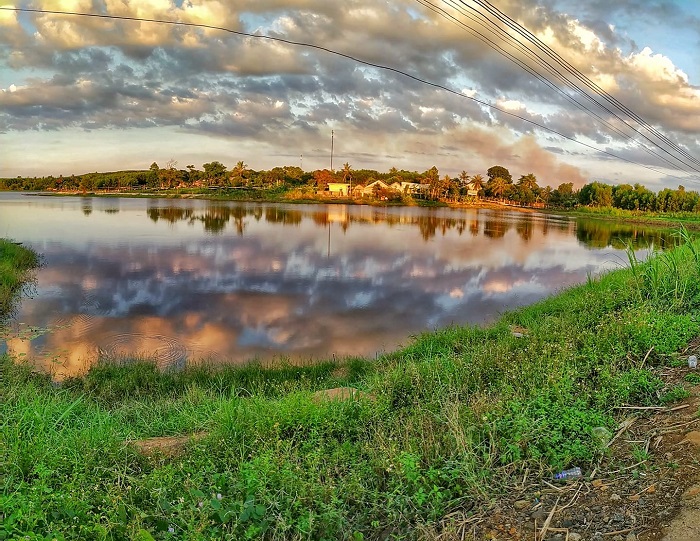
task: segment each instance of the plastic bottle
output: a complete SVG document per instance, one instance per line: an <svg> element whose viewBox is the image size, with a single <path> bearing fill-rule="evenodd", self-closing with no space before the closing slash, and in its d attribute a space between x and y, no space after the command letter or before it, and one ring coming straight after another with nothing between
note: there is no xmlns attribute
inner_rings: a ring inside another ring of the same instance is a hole
<svg viewBox="0 0 700 541"><path fill-rule="evenodd" d="M554 475L554 478L560 480L565 480L579 478L583 476L582 471L580 467L575 467L570 469L564 470Z"/></svg>
<svg viewBox="0 0 700 541"><path fill-rule="evenodd" d="M689 368L693 369L697 368L697 363L698 361L697 356L693 355L691 355L688 359L688 364Z"/></svg>

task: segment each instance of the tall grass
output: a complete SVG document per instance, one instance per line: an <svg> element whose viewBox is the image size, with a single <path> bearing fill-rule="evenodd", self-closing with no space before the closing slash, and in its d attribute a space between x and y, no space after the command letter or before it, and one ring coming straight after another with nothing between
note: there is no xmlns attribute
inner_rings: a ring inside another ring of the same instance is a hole
<svg viewBox="0 0 700 541"><path fill-rule="evenodd" d="M38 265L38 258L35 253L13 242L4 239L0 239L0 325L11 312L19 290L25 282L27 278L27 273Z"/></svg>
<svg viewBox="0 0 700 541"><path fill-rule="evenodd" d="M374 361L361 359L303 367L223 369L197 366L180 373L160 373L149 363L95 366L84 376L59 385L4 356L0 362L5 375L0 385L0 538L30 535L74 539L375 539L419 537L422 525L436 529L448 513L469 510L499 495L524 468L547 477L556 469L572 466L590 467L604 452L595 428L614 428L614 408L624 404L653 405L669 399L652 367L665 361L697 334L700 311L700 270L697 247L686 233L685 245L671 252L653 253L643 262L631 257L629 269L611 272L532 306L508 313L488 328L455 326L419 336L410 346ZM192 440L182 456L143 457L128 441L141 438L206 432L207 437ZM350 384L366 392L351 401L322 401L312 394L319 388Z"/></svg>

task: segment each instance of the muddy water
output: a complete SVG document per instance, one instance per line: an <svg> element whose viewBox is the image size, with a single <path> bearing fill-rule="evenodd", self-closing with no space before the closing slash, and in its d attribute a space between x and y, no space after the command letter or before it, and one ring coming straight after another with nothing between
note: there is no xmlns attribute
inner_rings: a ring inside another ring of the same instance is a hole
<svg viewBox="0 0 700 541"><path fill-rule="evenodd" d="M225 203L185 200L101 199L0 194L0 234L33 247L45 258L32 298L25 298L0 350L30 358L59 377L81 371L101 356L144 356L155 358L161 366L178 367L191 360L239 363L249 360L304 360L351 355L372 355L407 343L414 334L453 324L484 324L510 308L526 305L605 270L625 265L624 242L639 248L670 242L670 234L639 227L572 220L544 214L486 210L352 207L341 206Z"/></svg>

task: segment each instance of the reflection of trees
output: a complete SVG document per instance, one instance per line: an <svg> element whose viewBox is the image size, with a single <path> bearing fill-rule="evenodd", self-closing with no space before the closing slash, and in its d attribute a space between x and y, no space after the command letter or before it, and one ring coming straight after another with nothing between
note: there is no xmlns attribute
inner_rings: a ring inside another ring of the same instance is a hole
<svg viewBox="0 0 700 541"><path fill-rule="evenodd" d="M533 223L532 216L528 214L524 214L520 218L516 224L516 231L521 238L524 242L528 242L531 238L533 233Z"/></svg>
<svg viewBox="0 0 700 541"><path fill-rule="evenodd" d="M163 208L155 207L148 208L147 214L152 221L156 222L162 219L172 224L173 224L179 221L191 221L195 212L190 208L172 207L167 207Z"/></svg>
<svg viewBox="0 0 700 541"><path fill-rule="evenodd" d="M279 223L287 225L298 225L302 222L303 216L302 212L297 210L292 210L276 207L269 207L265 209L265 220L269 223Z"/></svg>
<svg viewBox="0 0 700 541"><path fill-rule="evenodd" d="M635 249L640 248L645 248L652 245L659 247L673 245L677 242L672 233L668 231L656 230L638 226L590 220L579 220L577 224L576 233L577 240L587 246L594 248L600 248L613 247L617 249L624 249L629 246Z"/></svg>
<svg viewBox="0 0 700 541"><path fill-rule="evenodd" d="M490 219L484 221L484 235L490 238L502 238L507 232L511 226L507 221L500 219Z"/></svg>
<svg viewBox="0 0 700 541"><path fill-rule="evenodd" d="M322 211L320 212L314 212L310 215L314 223L320 226L324 226L328 225L329 221L328 211Z"/></svg>
<svg viewBox="0 0 700 541"><path fill-rule="evenodd" d="M89 216L92 213L93 209L92 199L88 197L86 197L81 199L81 201L82 211L85 216Z"/></svg>
<svg viewBox="0 0 700 541"><path fill-rule="evenodd" d="M484 214L462 218L457 215L445 216L437 212L424 212L418 213L414 211L398 212L382 208L361 208L339 212L337 208L326 209L310 208L293 209L270 205L213 203L201 210L175 205L150 207L147 211L148 217L155 222L164 220L171 224L180 221L191 223L201 222L206 232L217 234L223 232L230 221L239 235L243 235L247 226L247 219L252 217L257 221L264 219L266 223L287 226L298 226L307 218L320 227L326 227L331 223L340 223L344 232L355 224L383 225L388 227L401 226L415 227L426 242L439 234L446 236L451 230L460 235L468 230L472 237L477 237L483 228L483 235L490 238L502 238L513 226L524 242L531 240L538 221L530 214L524 214L515 219L495 214ZM612 233L606 233L602 236L594 231L587 232L579 227L577 234L582 242L608 245ZM575 222L545 218L541 218L543 235L551 229L569 231L574 227Z"/></svg>
<svg viewBox="0 0 700 541"><path fill-rule="evenodd" d="M210 207L205 211L203 215L197 217L197 219L201 220L203 223L205 231L216 234L220 233L224 230L232 215L230 206L222 206L220 207Z"/></svg>
<svg viewBox="0 0 700 541"><path fill-rule="evenodd" d="M478 236L479 232L480 223L478 219L475 219L470 221L470 227L469 225L470 234L475 237Z"/></svg>

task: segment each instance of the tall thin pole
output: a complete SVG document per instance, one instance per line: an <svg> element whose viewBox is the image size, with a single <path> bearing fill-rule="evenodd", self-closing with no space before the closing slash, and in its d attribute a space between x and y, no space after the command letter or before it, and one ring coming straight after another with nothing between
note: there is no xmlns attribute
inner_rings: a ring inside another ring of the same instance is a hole
<svg viewBox="0 0 700 541"><path fill-rule="evenodd" d="M303 172L303 154L300 154L300 167L302 170Z"/></svg>
<svg viewBox="0 0 700 541"><path fill-rule="evenodd" d="M334 141L334 130L332 130L331 150L330 163L330 167L331 173L333 170L333 161Z"/></svg>

